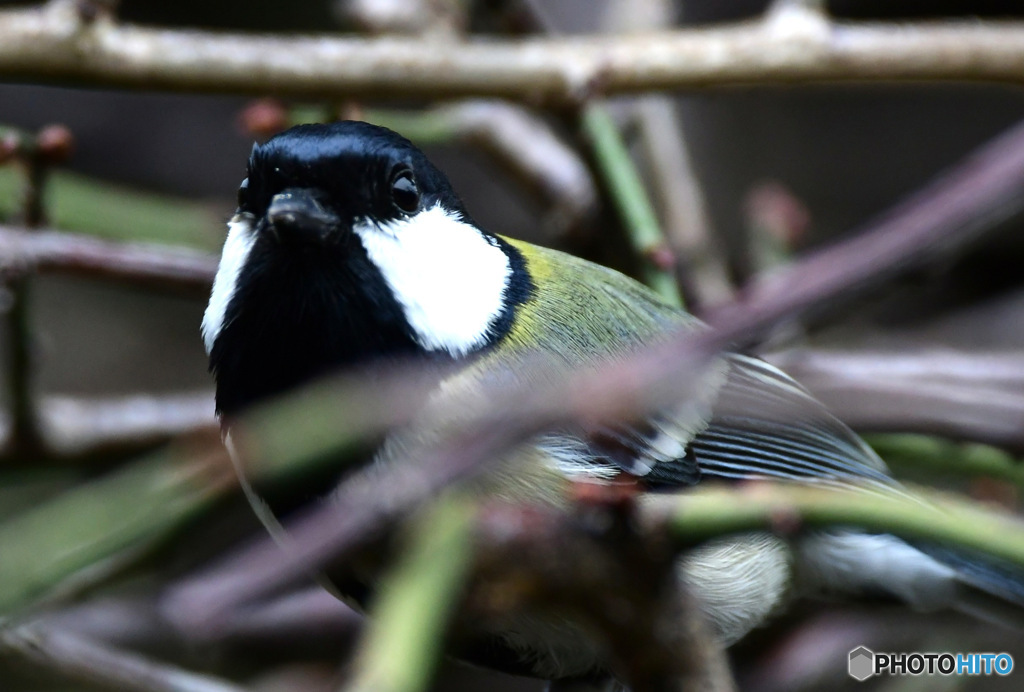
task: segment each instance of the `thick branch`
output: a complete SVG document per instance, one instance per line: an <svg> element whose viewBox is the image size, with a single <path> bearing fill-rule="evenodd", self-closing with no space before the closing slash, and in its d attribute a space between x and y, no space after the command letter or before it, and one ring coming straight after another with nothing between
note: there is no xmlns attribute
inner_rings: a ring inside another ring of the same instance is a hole
<svg viewBox="0 0 1024 692"><path fill-rule="evenodd" d="M111 279L138 285L148 285L192 292L205 292L209 290L217 264L217 258L209 254L187 249L152 245L119 243L56 231L42 231L32 232L12 226L0 226L0 265L12 272L40 271Z"/></svg>
<svg viewBox="0 0 1024 692"><path fill-rule="evenodd" d="M92 398L80 398L64 396L42 397L40 415L47 451L55 455L76 457L104 452L138 450L196 430L205 429L213 431L218 429L212 392L197 392L160 395L132 395L120 397Z"/></svg>
<svg viewBox="0 0 1024 692"><path fill-rule="evenodd" d="M897 25L833 23L809 10L776 13L763 22L641 35L453 42L413 38L358 39L327 36L283 37L168 30L116 25L103 17L85 24L69 2L56 2L41 10L0 11L0 79L76 82L105 86L353 98L495 96L524 100L575 101L595 90L606 94L742 84L872 81L997 81L1024 84L1024 24L1017 22L959 22Z"/></svg>
<svg viewBox="0 0 1024 692"><path fill-rule="evenodd" d="M1016 353L966 353L951 351L896 353L864 352L860 353L801 350L773 355L768 359L796 378L845 422L858 430L868 432L919 432L957 439L988 443L1017 451L1024 450L1024 357Z"/></svg>

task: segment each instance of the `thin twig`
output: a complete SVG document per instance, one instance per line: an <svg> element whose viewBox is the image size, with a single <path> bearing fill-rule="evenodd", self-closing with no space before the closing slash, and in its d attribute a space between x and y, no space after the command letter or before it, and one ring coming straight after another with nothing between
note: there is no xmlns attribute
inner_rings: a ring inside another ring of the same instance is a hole
<svg viewBox="0 0 1024 692"><path fill-rule="evenodd" d="M642 262L642 274L645 281L666 303L682 307L682 299L675 277L676 260L662 233L660 225L643 183L618 130L617 125L603 104L589 103L582 108L581 126L592 147L597 165L607 182L609 193L621 217L631 242Z"/></svg>
<svg viewBox="0 0 1024 692"><path fill-rule="evenodd" d="M24 273L33 271L74 275L126 282L133 285L166 288L197 294L208 291L217 267L217 258L211 254L182 248L136 243L120 243L52 230L29 231L23 228L0 225L0 265Z"/></svg>
<svg viewBox="0 0 1024 692"><path fill-rule="evenodd" d="M579 102L596 91L605 94L734 85L851 82L950 81L1024 83L1024 24L1017 22L957 22L905 24L837 23L811 12L789 13L770 21L633 36L536 38L530 40L443 42L414 38L355 39L330 36L288 37L158 29L117 25L107 18L84 22L71 0L40 8L0 11L0 74L4 79L86 84L93 86L228 92L349 99L353 98L495 96L528 101Z"/></svg>
<svg viewBox="0 0 1024 692"><path fill-rule="evenodd" d="M9 451L20 457L28 457L40 450L42 445L34 389L34 362L29 310L29 286L27 276L16 276L8 279L0 289L3 293L6 333L6 376L8 380L11 424L7 444Z"/></svg>
<svg viewBox="0 0 1024 692"><path fill-rule="evenodd" d="M675 103L667 94L642 95L617 106L636 126L653 196L659 209L665 236L675 255L678 283L688 310L696 313L705 305L719 303L727 299L732 293L723 261L713 242L713 234L700 181L693 166L686 134ZM668 0L617 0L608 5L604 24L624 34L671 28L675 5Z"/></svg>
<svg viewBox="0 0 1024 692"><path fill-rule="evenodd" d="M77 635L38 623L0 630L0 653L17 655L50 671L55 672L70 680L89 682L114 690L129 692L243 692L244 688L214 677L190 672L172 665L146 658L138 654L121 650L106 644L101 644Z"/></svg>
<svg viewBox="0 0 1024 692"><path fill-rule="evenodd" d="M639 256L643 279L666 303L683 307L683 297L676 279L677 258L663 235L658 218L639 173L616 123L605 104L590 100L579 109L579 125L584 137L589 143L597 170L604 179L607 191L617 211L632 247ZM538 31L549 36L559 33L555 24L541 3L534 0L528 0L521 3Z"/></svg>
<svg viewBox="0 0 1024 692"><path fill-rule="evenodd" d="M317 584L267 600L237 614L219 637L176 629L160 615L156 599L152 593L114 596L96 596L46 614L40 618L44 624L58 631L71 632L90 639L132 649L169 651L171 655L188 654L192 644L199 639L222 650L272 650L283 656L319 656L335 658L350 647L362 624L362 618Z"/></svg>
<svg viewBox="0 0 1024 692"><path fill-rule="evenodd" d="M6 378L8 383L11 426L7 446L14 454L24 457L30 456L41 448L41 437L38 424L34 386L33 337L29 315L30 283L25 273L8 266L3 271L4 314L6 345ZM34 232L45 223L44 194L50 166L59 158L50 156L52 147L43 145L43 132L32 134L5 127L0 130L5 140L16 142L16 146L6 148L23 170L24 181L22 206L20 217L28 232ZM70 135L65 128L59 128L66 142L70 142ZM70 151L70 146L57 149L65 155Z"/></svg>
<svg viewBox="0 0 1024 692"><path fill-rule="evenodd" d="M238 605L368 541L386 526L451 482L478 474L514 442L559 422L617 420L688 397L697 383L701 366L728 345L749 339L782 320L795 317L900 273L965 244L988 222L1024 202L1024 125L1018 125L977 151L962 164L926 187L861 234L787 267L742 299L710 313L711 330L679 333L624 360L575 373L547 378L549 386L529 388L521 379L516 385L500 386L466 417L467 432L423 449L409 450L416 457L387 470L375 467L342 486L335 503L308 511L290 527L295 540L287 560L281 560L278 549L270 543L232 556L213 568L208 578L178 587L172 602L185 618L212 624ZM267 435L267 422L246 431L244 423L232 429L233 439L256 476L264 463L265 444L254 444L254 436ZM320 457L343 446L339 439L310 439L310 429L298 418L299 433L304 431L303 454ZM333 424L346 431L354 406L345 398L326 409L342 414ZM270 454L272 459L288 455L281 447ZM387 422L375 416L377 426Z"/></svg>
<svg viewBox="0 0 1024 692"><path fill-rule="evenodd" d="M866 440L897 473L925 472L913 477L934 478L946 475L968 479L990 478L1017 486L1019 490L1024 490L1024 462L1009 453L995 447L983 444L951 442L947 439L928 435L909 433L877 433L864 436Z"/></svg>

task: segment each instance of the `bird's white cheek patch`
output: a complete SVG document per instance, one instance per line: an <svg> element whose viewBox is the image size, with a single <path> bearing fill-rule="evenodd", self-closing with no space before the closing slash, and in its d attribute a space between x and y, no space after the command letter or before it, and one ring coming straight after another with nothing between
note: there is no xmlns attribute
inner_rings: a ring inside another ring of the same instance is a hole
<svg viewBox="0 0 1024 692"><path fill-rule="evenodd" d="M380 224L365 221L353 226L370 259L380 271L400 304L420 346L429 350L445 350L456 356L462 356L485 344L492 324L502 312L505 292L511 273L508 259L503 250L490 242L474 227L438 206L406 219Z"/></svg>
<svg viewBox="0 0 1024 692"><path fill-rule="evenodd" d="M224 325L225 315L229 304L235 292L239 276L254 242L256 236L251 216L237 214L229 221L229 231L222 252L221 258L215 278L209 302L202 321L202 333L206 350L208 354L212 351L215 342Z"/></svg>

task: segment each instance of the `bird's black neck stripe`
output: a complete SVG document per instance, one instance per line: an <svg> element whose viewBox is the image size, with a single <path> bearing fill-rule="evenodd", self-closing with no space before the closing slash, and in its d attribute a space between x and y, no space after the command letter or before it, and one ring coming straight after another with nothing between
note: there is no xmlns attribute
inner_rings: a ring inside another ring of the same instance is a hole
<svg viewBox="0 0 1024 692"><path fill-rule="evenodd" d="M520 251L498 236L490 236L495 244L503 251L508 259L509 265L511 271L504 292L504 305L501 312L490 325L491 336L485 348L493 346L501 342L508 334L515 323L519 310L532 296L536 288L533 280L529 273L525 259Z"/></svg>

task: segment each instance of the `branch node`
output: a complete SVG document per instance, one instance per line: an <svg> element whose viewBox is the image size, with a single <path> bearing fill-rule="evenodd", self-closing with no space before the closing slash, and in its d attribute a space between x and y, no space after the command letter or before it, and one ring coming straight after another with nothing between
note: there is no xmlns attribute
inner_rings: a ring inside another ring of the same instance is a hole
<svg viewBox="0 0 1024 692"><path fill-rule="evenodd" d="M795 41L806 40L823 43L827 42L831 23L825 7L824 0L776 0L767 10L762 25L765 31L784 41Z"/></svg>
<svg viewBox="0 0 1024 692"><path fill-rule="evenodd" d="M77 15L81 22L85 25L89 25L101 20L112 22L116 16L116 11L119 4L119 0L73 0L73 5Z"/></svg>

